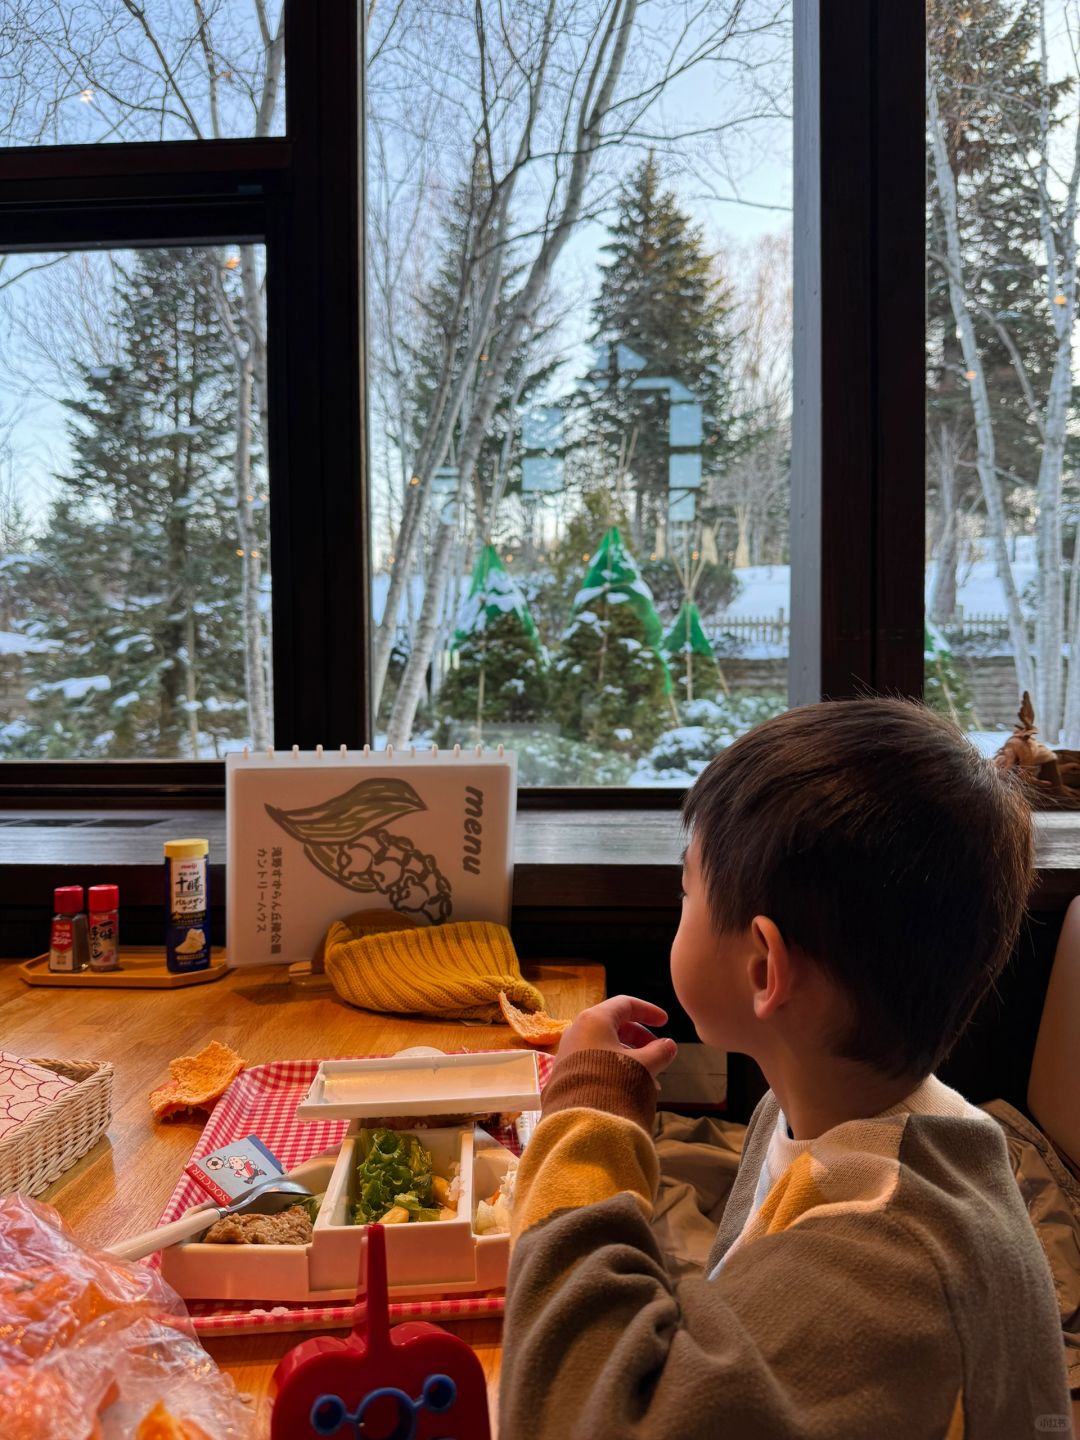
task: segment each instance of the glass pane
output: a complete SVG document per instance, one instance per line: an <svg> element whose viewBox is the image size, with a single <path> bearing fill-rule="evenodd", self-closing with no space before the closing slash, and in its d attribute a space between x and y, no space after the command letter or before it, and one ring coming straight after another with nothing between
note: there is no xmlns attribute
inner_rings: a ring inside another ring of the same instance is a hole
<svg viewBox="0 0 1080 1440"><path fill-rule="evenodd" d="M525 784L685 785L735 735L786 705L789 597L788 538L791 377L791 14L783 0L687 6L667 0L638 9L598 0L547 8L518 0L454 10L409 1L373 12L368 35L368 280L373 549L374 679L379 742L514 744Z"/></svg>
<svg viewBox="0 0 1080 1440"><path fill-rule="evenodd" d="M70 254L0 256L0 757L214 757L245 743L271 743L270 586L265 435L266 349L262 246L184 247Z"/></svg>
<svg viewBox="0 0 1080 1440"><path fill-rule="evenodd" d="M138 5L121 0L23 0L0 13L0 145L12 146L272 136L284 132L284 63L283 0L200 0L144 0Z"/></svg>
<svg viewBox="0 0 1080 1440"><path fill-rule="evenodd" d="M1080 627L1080 502L1075 395L1077 272L1076 191L1080 176L1080 151L1077 147L1078 13L1060 0L932 0L928 5L928 225L926 691L929 702L956 717L988 754L996 751L1016 723L1022 692L1030 692L1040 733L1049 744L1080 745L1080 666L1073 664Z"/></svg>

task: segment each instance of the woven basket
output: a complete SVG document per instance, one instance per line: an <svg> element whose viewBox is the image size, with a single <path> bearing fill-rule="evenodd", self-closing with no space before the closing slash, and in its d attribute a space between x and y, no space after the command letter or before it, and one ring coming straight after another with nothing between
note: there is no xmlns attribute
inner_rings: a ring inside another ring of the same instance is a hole
<svg viewBox="0 0 1080 1440"><path fill-rule="evenodd" d="M111 1117L113 1066L107 1063L37 1059L32 1062L78 1083L0 1140L0 1196L16 1192L33 1195L41 1192L88 1151L108 1127Z"/></svg>

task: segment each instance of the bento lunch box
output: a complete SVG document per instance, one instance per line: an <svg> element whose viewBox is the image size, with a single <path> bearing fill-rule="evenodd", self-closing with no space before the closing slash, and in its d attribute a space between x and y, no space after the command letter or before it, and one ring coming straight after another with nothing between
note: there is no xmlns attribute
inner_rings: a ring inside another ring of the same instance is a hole
<svg viewBox="0 0 1080 1440"><path fill-rule="evenodd" d="M394 1299L477 1293L504 1287L509 1260L508 1235L477 1235L473 1229L478 1201L493 1194L512 1160L511 1153L470 1122L436 1128L437 1117L540 1109L537 1057L529 1052L512 1051L467 1056L393 1057L387 1060L324 1061L296 1115L300 1120L350 1117L350 1125L340 1149L314 1157L289 1173L314 1193L326 1192L308 1245L227 1245L188 1241L162 1251L162 1276L187 1299L283 1302L339 1302L355 1295L366 1227L346 1223L355 1190L357 1133L374 1119L394 1126L395 1115L431 1117L432 1127L413 1131L432 1155L434 1172L451 1179L455 1164L461 1180L456 1219L385 1226L389 1289Z"/></svg>

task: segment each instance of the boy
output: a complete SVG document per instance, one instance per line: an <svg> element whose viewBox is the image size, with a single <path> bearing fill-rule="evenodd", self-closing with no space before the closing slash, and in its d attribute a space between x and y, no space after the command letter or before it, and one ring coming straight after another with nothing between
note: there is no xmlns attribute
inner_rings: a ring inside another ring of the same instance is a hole
<svg viewBox="0 0 1080 1440"><path fill-rule="evenodd" d="M686 797L683 917L671 952L672 985L703 1041L753 1055L772 1087L750 1118L739 1173L703 1276L673 1281L648 1226L659 1169L650 1134L659 1076L676 1050L644 1027L667 1020L660 1008L622 995L584 1012L564 1035L538 1127L518 1171L501 1390L501 1434L539 1440L727 1440L1015 1440L1068 1430L1070 1409L1058 1315L1050 1274L1009 1167L1005 1142L995 1122L932 1076L1012 951L1033 872L1031 815L1013 779L984 761L950 722L911 702L879 699L808 705L762 724L716 758Z"/></svg>

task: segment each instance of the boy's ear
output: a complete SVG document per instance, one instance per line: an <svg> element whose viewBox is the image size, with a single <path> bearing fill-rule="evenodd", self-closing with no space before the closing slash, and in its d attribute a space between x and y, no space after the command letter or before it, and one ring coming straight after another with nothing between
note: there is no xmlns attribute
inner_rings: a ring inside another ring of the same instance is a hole
<svg viewBox="0 0 1080 1440"><path fill-rule="evenodd" d="M751 923L751 939L753 950L751 966L752 998L755 1016L759 1020L769 1019L789 997L793 980L790 954L779 929L767 916L755 916Z"/></svg>

